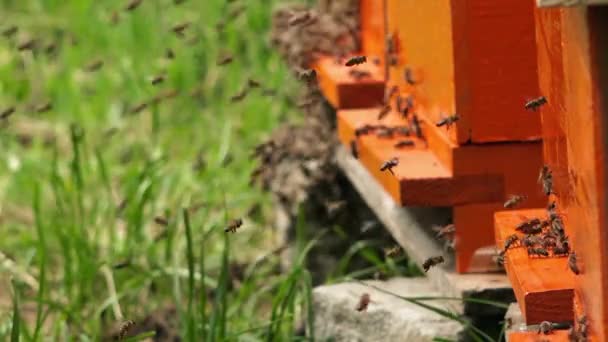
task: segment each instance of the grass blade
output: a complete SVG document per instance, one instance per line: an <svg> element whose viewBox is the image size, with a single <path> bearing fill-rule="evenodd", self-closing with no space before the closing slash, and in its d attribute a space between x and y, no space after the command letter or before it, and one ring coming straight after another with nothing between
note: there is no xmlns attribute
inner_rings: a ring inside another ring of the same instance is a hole
<svg viewBox="0 0 608 342"><path fill-rule="evenodd" d="M12 282L13 288L13 312L11 332L11 342L20 342L20 325L21 321L20 316L19 290L15 280L13 278Z"/></svg>
<svg viewBox="0 0 608 342"><path fill-rule="evenodd" d="M194 277L195 270L194 269L194 256L192 238L192 232L189 215L188 209L184 208L183 211L184 227L185 225L187 248L187 260L189 276L188 279L188 318L187 322L188 330L188 338L192 341L196 341L196 334L193 305L194 301L195 286Z"/></svg>
<svg viewBox="0 0 608 342"><path fill-rule="evenodd" d="M40 206L40 191L39 186L36 182L34 190L33 208L34 208L35 221L38 237L38 248L37 252L39 257L39 265L40 269L39 274L39 288L37 296L36 324L32 340L37 341L43 323L42 316L43 303L46 286L46 260L47 254L46 250L45 231L42 221L42 216Z"/></svg>

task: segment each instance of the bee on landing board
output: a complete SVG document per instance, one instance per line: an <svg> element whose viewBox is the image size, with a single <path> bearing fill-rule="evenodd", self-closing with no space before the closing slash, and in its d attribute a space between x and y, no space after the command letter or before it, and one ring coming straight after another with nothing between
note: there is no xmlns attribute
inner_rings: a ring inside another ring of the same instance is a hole
<svg viewBox="0 0 608 342"><path fill-rule="evenodd" d="M370 301L371 301L370 296L368 293L365 293L361 295L359 302L356 307L355 310L359 312L366 311L369 305Z"/></svg>
<svg viewBox="0 0 608 342"><path fill-rule="evenodd" d="M236 233L237 229L238 229L242 226L243 222L243 220L239 218L235 219L230 221L225 229L225 233L226 232Z"/></svg>
<svg viewBox="0 0 608 342"><path fill-rule="evenodd" d="M539 324L538 332L536 333L547 335L552 333L553 331L553 325L551 322L547 321L544 321Z"/></svg>
<svg viewBox="0 0 608 342"><path fill-rule="evenodd" d="M444 262L444 260L443 256L434 256L436 257L431 257L424 261L422 266L425 273L432 267L435 266Z"/></svg>
<svg viewBox="0 0 608 342"><path fill-rule="evenodd" d="M527 198L525 195L510 195L506 202L504 204L504 208L512 209L517 207L520 204Z"/></svg>
<svg viewBox="0 0 608 342"><path fill-rule="evenodd" d="M395 143L394 147L400 149L398 148L413 147L415 146L415 142L413 140L405 139L407 140L402 140Z"/></svg>
<svg viewBox="0 0 608 342"><path fill-rule="evenodd" d="M574 274L579 275L580 273L580 269L578 268L577 261L577 257L575 252L573 251L572 251L569 256L568 259L568 265L570 269Z"/></svg>
<svg viewBox="0 0 608 342"><path fill-rule="evenodd" d="M543 165L539 173L538 182L538 183L542 185L543 191L547 196L548 196L553 193L553 183L552 172L549 168L548 165Z"/></svg>
<svg viewBox="0 0 608 342"><path fill-rule="evenodd" d="M529 256L541 256L548 257L549 255L548 251L546 249L538 247L537 248L531 247L530 246L527 250Z"/></svg>
<svg viewBox="0 0 608 342"><path fill-rule="evenodd" d="M379 112L377 118L377 120L381 120L386 117L387 113L388 115L392 109L390 105L385 105Z"/></svg>
<svg viewBox="0 0 608 342"><path fill-rule="evenodd" d="M365 56L357 56L350 58L345 64L345 66L350 67L361 64L366 63L367 59L367 57Z"/></svg>
<svg viewBox="0 0 608 342"><path fill-rule="evenodd" d="M397 158L393 158L383 163L380 168L380 171L384 171L388 170L393 176L394 174L394 173L392 169L398 165L399 164L399 160Z"/></svg>
<svg viewBox="0 0 608 342"><path fill-rule="evenodd" d="M440 121L436 123L436 126L439 127L446 126L446 129L449 130L451 126L457 122L460 118L458 115L454 114L455 115L448 116L446 117L442 115L443 117Z"/></svg>
<svg viewBox="0 0 608 342"><path fill-rule="evenodd" d="M351 140L350 145L351 149L351 153L354 158L357 159L358 159L359 155L357 145L356 140Z"/></svg>
<svg viewBox="0 0 608 342"><path fill-rule="evenodd" d="M411 68L405 68L404 73L404 78L406 82L410 85L415 85L416 83L415 79L414 81L413 70L412 72Z"/></svg>
<svg viewBox="0 0 608 342"><path fill-rule="evenodd" d="M411 121L412 127L412 128L417 137L421 139L423 138L422 130L420 124L419 120L416 114L414 114L412 118L412 123Z"/></svg>
<svg viewBox="0 0 608 342"><path fill-rule="evenodd" d="M535 111L543 105L547 103L547 101L545 97L543 96L536 98L529 101L525 103L524 107L526 110L530 110Z"/></svg>
<svg viewBox="0 0 608 342"><path fill-rule="evenodd" d="M515 234L512 234L505 239L504 246L504 251L508 250L512 246L519 241L519 237Z"/></svg>
<svg viewBox="0 0 608 342"><path fill-rule="evenodd" d="M516 230L521 232L525 234L537 234L541 232L542 232L542 228L543 224L542 221L538 218L534 218L532 219L526 220L522 222L516 226Z"/></svg>

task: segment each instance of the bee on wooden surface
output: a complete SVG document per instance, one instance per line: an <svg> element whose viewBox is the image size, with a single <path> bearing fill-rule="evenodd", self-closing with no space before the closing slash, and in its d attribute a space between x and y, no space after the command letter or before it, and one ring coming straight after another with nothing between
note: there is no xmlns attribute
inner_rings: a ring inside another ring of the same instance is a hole
<svg viewBox="0 0 608 342"><path fill-rule="evenodd" d="M405 68L404 73L404 78L406 82L410 85L415 85L416 83L416 81L414 79L413 72L411 68Z"/></svg>
<svg viewBox="0 0 608 342"><path fill-rule="evenodd" d="M384 171L388 170L390 173L394 175L394 173L392 169L398 165L399 164L399 160L397 158L393 158L383 163L380 168L380 171Z"/></svg>
<svg viewBox="0 0 608 342"><path fill-rule="evenodd" d="M516 226L516 230L521 232L525 234L537 234L541 232L542 232L542 223L540 219L538 218L531 218L533 219L526 220L522 222Z"/></svg>
<svg viewBox="0 0 608 342"><path fill-rule="evenodd" d="M248 88L244 87L241 91L234 95L230 98L230 101L234 103L239 102L245 99L245 98L248 94Z"/></svg>
<svg viewBox="0 0 608 342"><path fill-rule="evenodd" d="M154 76L150 79L151 84L153 85L157 85L164 82L166 80L166 76L161 74Z"/></svg>
<svg viewBox="0 0 608 342"><path fill-rule="evenodd" d="M525 235L521 240L521 242L522 246L527 247L532 247L536 245L541 245L543 241L540 236L532 235ZM545 247L543 246L543 248L547 248Z"/></svg>
<svg viewBox="0 0 608 342"><path fill-rule="evenodd" d="M389 88L386 88L385 91L383 101L384 104L388 104L393 96L398 93L398 88L397 86L393 86Z"/></svg>
<svg viewBox="0 0 608 342"><path fill-rule="evenodd" d="M370 134L375 128L374 126L366 124L367 125L364 125L355 129L355 136L358 137L364 135Z"/></svg>
<svg viewBox="0 0 608 342"><path fill-rule="evenodd" d="M401 255L403 251L401 247L397 245L388 249L385 249L385 255L392 258L397 257Z"/></svg>
<svg viewBox="0 0 608 342"><path fill-rule="evenodd" d="M412 128L417 137L421 139L423 138L422 130L420 124L418 117L414 114L412 118L412 123L411 121L412 127Z"/></svg>
<svg viewBox="0 0 608 342"><path fill-rule="evenodd" d="M527 198L525 195L510 195L506 202L504 204L504 208L512 209L517 207L520 204Z"/></svg>
<svg viewBox="0 0 608 342"><path fill-rule="evenodd" d="M446 129L449 130L452 125L456 123L459 119L460 117L457 115L455 114L450 116L444 117L438 122L436 124L437 128L438 127L446 126Z"/></svg>
<svg viewBox="0 0 608 342"><path fill-rule="evenodd" d="M307 70L303 70L298 73L298 79L305 81L308 83L310 83L316 81L317 77L317 73L315 69L309 69Z"/></svg>
<svg viewBox="0 0 608 342"><path fill-rule="evenodd" d="M394 131L392 128L388 127L379 127L376 131L376 136L379 138L393 138L394 136Z"/></svg>
<svg viewBox="0 0 608 342"><path fill-rule="evenodd" d="M540 333L547 335L552 333L553 331L553 324L550 322L546 321L542 321L539 325L537 334L542 334Z"/></svg>
<svg viewBox="0 0 608 342"><path fill-rule="evenodd" d="M18 27L14 25L11 25L2 31L1 34L6 37L10 37L14 35L18 32Z"/></svg>
<svg viewBox="0 0 608 342"><path fill-rule="evenodd" d="M519 237L515 234L512 234L505 239L504 246L504 250L506 251L516 243L519 241Z"/></svg>
<svg viewBox="0 0 608 342"><path fill-rule="evenodd" d="M1 112L0 113L0 119L6 119L12 115L15 111L16 110L14 106L12 106L5 109Z"/></svg>
<svg viewBox="0 0 608 342"><path fill-rule="evenodd" d="M424 261L422 266L425 273L432 267L435 266L444 262L444 260L443 256L434 256L436 257L431 257Z"/></svg>
<svg viewBox="0 0 608 342"><path fill-rule="evenodd" d="M547 101L545 97L543 96L536 98L529 101L525 103L524 107L527 111L528 110L536 111L538 108L547 103Z"/></svg>
<svg viewBox="0 0 608 342"><path fill-rule="evenodd" d="M389 56L388 61L388 65L391 66L397 66L398 62L398 56L397 56L393 54Z"/></svg>
<svg viewBox="0 0 608 342"><path fill-rule="evenodd" d="M350 144L351 152L352 156L356 159L360 158L359 157L358 149L357 145L356 140L351 140Z"/></svg>
<svg viewBox="0 0 608 342"><path fill-rule="evenodd" d="M438 239L449 238L449 237L454 235L456 228L454 224L447 224L449 225L441 226L435 226L432 228L436 233L436 238Z"/></svg>
<svg viewBox="0 0 608 342"><path fill-rule="evenodd" d="M552 173L548 166L549 165L543 165L539 173L538 179L538 183L542 185L543 189L543 191L547 196L551 194L552 192L552 184L553 186L552 177Z"/></svg>
<svg viewBox="0 0 608 342"><path fill-rule="evenodd" d="M395 126L394 129L395 134L402 136L408 137L411 135L411 131L409 127L410 126Z"/></svg>
<svg viewBox="0 0 608 342"><path fill-rule="evenodd" d="M527 250L529 256L535 256L533 255L548 257L549 255L548 251L546 249L538 247L537 248L531 247L530 246Z"/></svg>
<svg viewBox="0 0 608 342"><path fill-rule="evenodd" d="M352 69L349 71L349 75L356 80L360 80L365 78L369 78L371 77L371 73L369 71L363 70Z"/></svg>
<svg viewBox="0 0 608 342"><path fill-rule="evenodd" d="M121 324L119 331L119 340L123 340L127 335L131 329L135 326L136 323L135 322L131 320L127 320Z"/></svg>
<svg viewBox="0 0 608 342"><path fill-rule="evenodd" d="M131 108L129 112L132 114L136 114L141 112L147 108L148 107L148 103L147 102L143 102L141 103L140 103Z"/></svg>
<svg viewBox="0 0 608 342"><path fill-rule="evenodd" d="M412 140L407 139L405 140L401 140L396 143L395 143L394 147L397 148L413 147L415 146L415 142Z"/></svg>
<svg viewBox="0 0 608 342"><path fill-rule="evenodd" d="M547 249L550 248L554 248L554 254L564 254L556 252L555 248L556 248L558 244L558 240L554 235L549 232L543 236L540 243L542 247Z"/></svg>
<svg viewBox="0 0 608 342"><path fill-rule="evenodd" d="M29 39L22 42L17 45L17 50L20 51L30 50L34 49L34 48L36 44L36 40L34 39Z"/></svg>
<svg viewBox="0 0 608 342"><path fill-rule="evenodd" d="M587 318L585 314L578 319L578 326L577 330L580 335L586 340L587 336L588 326Z"/></svg>
<svg viewBox="0 0 608 342"><path fill-rule="evenodd" d="M139 7L143 1L144 0L133 0L129 2L125 8L126 11L132 11Z"/></svg>
<svg viewBox="0 0 608 342"><path fill-rule="evenodd" d="M573 251L569 254L568 261L568 265L570 269L574 274L578 275L580 274L580 270L577 263L577 257L575 252Z"/></svg>
<svg viewBox="0 0 608 342"><path fill-rule="evenodd" d="M37 105L34 110L38 113L43 113L51 110L53 106L52 107L52 103L49 101Z"/></svg>
<svg viewBox="0 0 608 342"><path fill-rule="evenodd" d="M378 112L377 120L381 120L387 116L385 115L388 115L392 109L390 105L385 105L384 107L380 109L379 114Z"/></svg>
<svg viewBox="0 0 608 342"><path fill-rule="evenodd" d="M371 300L370 295L367 293L363 293L365 294L362 294L356 307L355 310L359 312L366 311L368 307Z"/></svg>
<svg viewBox="0 0 608 342"><path fill-rule="evenodd" d="M103 60L97 59L98 60L94 60L87 64L84 68L85 71L89 72L93 72L97 71L102 68L104 64Z"/></svg>
<svg viewBox="0 0 608 342"><path fill-rule="evenodd" d="M226 52L222 52L218 58L217 63L216 61L217 66L221 66L226 65L232 62L233 61L233 57L231 53Z"/></svg>
<svg viewBox="0 0 608 342"><path fill-rule="evenodd" d="M167 226L168 224L168 219L165 217L161 216L157 216L154 218L154 222L159 225L163 226Z"/></svg>
<svg viewBox="0 0 608 342"><path fill-rule="evenodd" d="M361 64L366 63L367 59L367 57L365 56L353 56L355 57L351 57L345 64L345 66L350 67Z"/></svg>
<svg viewBox="0 0 608 342"><path fill-rule="evenodd" d="M554 235L560 236L564 235L565 231L562 219L560 217L556 217L550 221L551 230Z"/></svg>
<svg viewBox="0 0 608 342"><path fill-rule="evenodd" d="M189 22L183 22L185 23L180 23L173 26L171 29L175 34L181 37L185 36L184 35L184 31L192 24Z"/></svg>
<svg viewBox="0 0 608 342"><path fill-rule="evenodd" d="M237 229L238 229L242 226L243 222L243 220L239 218L235 219L230 221L225 229L225 233L226 232L236 233Z"/></svg>
<svg viewBox="0 0 608 342"><path fill-rule="evenodd" d="M494 260L498 266L503 267L504 267L505 259L505 252L504 250L500 252L499 253L499 254L494 256Z"/></svg>

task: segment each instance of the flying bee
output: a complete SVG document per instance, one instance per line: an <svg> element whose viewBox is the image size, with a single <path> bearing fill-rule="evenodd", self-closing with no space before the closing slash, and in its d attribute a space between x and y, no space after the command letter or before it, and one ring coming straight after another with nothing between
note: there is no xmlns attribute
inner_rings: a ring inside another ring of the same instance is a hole
<svg viewBox="0 0 608 342"><path fill-rule="evenodd" d="M547 321L542 321L539 325L537 334L541 334L541 333L545 335L551 334L553 331L553 325L551 322Z"/></svg>
<svg viewBox="0 0 608 342"><path fill-rule="evenodd" d="M399 164L399 160L397 158L393 158L383 163L380 168L380 171L384 171L388 170L390 173L394 175L394 173L392 169L398 165Z"/></svg>
<svg viewBox="0 0 608 342"><path fill-rule="evenodd" d="M132 114L136 114L141 112L147 108L148 107L148 103L146 102L141 102L130 109L130 113Z"/></svg>
<svg viewBox="0 0 608 342"><path fill-rule="evenodd" d="M394 147L396 148L413 147L415 146L415 144L413 140L405 139L407 140L401 140L396 143L395 143Z"/></svg>
<svg viewBox="0 0 608 342"><path fill-rule="evenodd" d="M392 258L400 256L402 253L403 252L401 247L397 245L388 249L385 249L385 255Z"/></svg>
<svg viewBox="0 0 608 342"><path fill-rule="evenodd" d="M345 66L350 67L361 64L366 63L367 59L366 56L357 56L350 58L345 64Z"/></svg>
<svg viewBox="0 0 608 342"><path fill-rule="evenodd" d="M531 247L530 246L527 250L529 256L535 256L533 255L539 256L543 256L548 257L549 255L548 251L546 249L538 247L537 248Z"/></svg>
<svg viewBox="0 0 608 342"><path fill-rule="evenodd" d="M161 74L154 76L150 79L151 84L153 85L157 85L164 82L166 78L166 76Z"/></svg>
<svg viewBox="0 0 608 342"><path fill-rule="evenodd" d="M306 81L308 83L310 83L316 81L317 77L317 73L315 69L309 69L307 70L303 70L298 73L298 79Z"/></svg>
<svg viewBox="0 0 608 342"><path fill-rule="evenodd" d="M1 112L0 113L0 119L6 119L12 115L15 111L16 110L14 106L12 106L5 109Z"/></svg>
<svg viewBox="0 0 608 342"><path fill-rule="evenodd" d="M542 223L540 219L538 218L534 218L532 219L526 220L522 222L516 226L516 230L522 232L526 234L537 234L541 232L542 230Z"/></svg>
<svg viewBox="0 0 608 342"><path fill-rule="evenodd" d="M451 126L459 120L461 118L456 114L450 116L444 117L438 122L436 124L437 128L438 127L446 126L446 129L449 130Z"/></svg>
<svg viewBox="0 0 608 342"><path fill-rule="evenodd" d="M511 209L516 207L524 201L527 197L524 195L510 195L506 202L503 204L504 208L506 208Z"/></svg>
<svg viewBox="0 0 608 342"><path fill-rule="evenodd" d="M102 68L104 64L103 60L99 59L96 59L87 64L84 68L85 71L90 72L94 72Z"/></svg>
<svg viewBox="0 0 608 342"><path fill-rule="evenodd" d="M530 110L535 111L543 105L547 103L547 101L545 97L543 96L536 98L529 101L525 103L524 107L526 110Z"/></svg>
<svg viewBox="0 0 608 342"><path fill-rule="evenodd" d="M381 120L387 116L385 115L388 115L392 109L390 105L385 105L379 112L377 118L377 120Z"/></svg>
<svg viewBox="0 0 608 342"><path fill-rule="evenodd" d="M14 35L18 32L18 27L14 25L11 25L2 31L1 34L6 37L10 37Z"/></svg>
<svg viewBox="0 0 608 342"><path fill-rule="evenodd" d="M369 78L371 77L371 73L369 71L363 70L352 69L349 71L349 75L356 80L360 80L365 78Z"/></svg>
<svg viewBox="0 0 608 342"><path fill-rule="evenodd" d="M192 24L189 22L185 22L183 23L177 24L172 27L171 30L172 31L177 35L181 37L185 36L184 35L184 31Z"/></svg>
<svg viewBox="0 0 608 342"><path fill-rule="evenodd" d="M501 267L504 267L505 259L505 252L504 250L500 252L499 253L499 254L494 256L494 258L493 258L497 265Z"/></svg>
<svg viewBox="0 0 608 342"><path fill-rule="evenodd" d="M234 103L242 101L248 94L248 88L244 87L241 91L234 95L230 98L230 101Z"/></svg>
<svg viewBox="0 0 608 342"><path fill-rule="evenodd" d="M585 314L578 319L578 328L577 330L580 335L584 338L586 339L587 337L587 333L588 327L587 318Z"/></svg>
<svg viewBox="0 0 608 342"><path fill-rule="evenodd" d="M359 158L358 148L357 145L356 140L352 139L350 143L351 153L354 158L357 159Z"/></svg>
<svg viewBox="0 0 608 342"><path fill-rule="evenodd" d="M568 265L570 269L575 275L579 275L580 274L580 270L577 264L577 257L575 252L573 251L572 251L569 256L568 259Z"/></svg>
<svg viewBox="0 0 608 342"><path fill-rule="evenodd" d="M255 88L259 88L261 87L261 83L258 81L252 78L248 78L247 82L247 86L252 89Z"/></svg>
<svg viewBox="0 0 608 342"><path fill-rule="evenodd" d="M20 51L30 50L34 49L34 48L36 44L36 40L34 39L29 39L22 42L18 45L17 46L17 50Z"/></svg>
<svg viewBox="0 0 608 342"><path fill-rule="evenodd" d="M504 246L504 250L506 251L516 243L519 241L519 237L515 234L512 234L505 239Z"/></svg>
<svg viewBox="0 0 608 342"><path fill-rule="evenodd" d="M229 10L228 16L231 20L235 20L246 10L246 6L242 4L241 5L234 7L230 12Z"/></svg>
<svg viewBox="0 0 608 342"><path fill-rule="evenodd" d="M405 68L404 73L404 78L406 82L410 85L415 85L416 83L416 81L414 79L413 72L411 68Z"/></svg>
<svg viewBox="0 0 608 342"><path fill-rule="evenodd" d="M168 219L165 217L161 216L157 216L154 218L154 222L159 225L163 226L167 226L168 224Z"/></svg>
<svg viewBox="0 0 608 342"><path fill-rule="evenodd" d="M423 137L422 131L418 117L414 114L412 118L412 122L411 122L413 127L412 127L414 132L418 138L422 139Z"/></svg>
<svg viewBox="0 0 608 342"><path fill-rule="evenodd" d="M46 53L50 55L54 53L57 47L57 44L54 42L49 42L44 48L45 53Z"/></svg>
<svg viewBox="0 0 608 342"><path fill-rule="evenodd" d="M34 110L38 113L43 113L48 111L52 109L52 103L49 101L37 105Z"/></svg>
<svg viewBox="0 0 608 342"><path fill-rule="evenodd" d="M125 8L126 11L132 11L139 7L143 0L133 0L129 2Z"/></svg>
<svg viewBox="0 0 608 342"><path fill-rule="evenodd" d="M425 273L432 267L435 266L444 262L444 260L443 256L434 256L436 257L431 257L424 261L422 266Z"/></svg>
<svg viewBox="0 0 608 342"><path fill-rule="evenodd" d="M437 239L440 239L453 237L454 233L456 232L456 228L454 224L447 224L449 225L441 226L434 226L432 229L437 233L436 236Z"/></svg>
<svg viewBox="0 0 608 342"><path fill-rule="evenodd" d="M356 307L355 310L359 312L366 311L371 300L370 297L371 296L367 293L363 293L365 294L362 294Z"/></svg>
<svg viewBox="0 0 608 342"><path fill-rule="evenodd" d="M552 193L552 171L550 170L548 165L543 165L540 170L537 182L542 185L543 189L543 191L547 196Z"/></svg>
<svg viewBox="0 0 608 342"><path fill-rule="evenodd" d="M173 59L175 58L175 54L172 49L168 48L167 48L165 52L165 57L168 59Z"/></svg>
<svg viewBox="0 0 608 342"><path fill-rule="evenodd" d="M222 52L218 58L217 63L216 61L217 66L221 66L226 65L232 62L233 60L233 55L227 52Z"/></svg>
<svg viewBox="0 0 608 342"><path fill-rule="evenodd" d="M127 335L131 329L135 326L136 323L135 322L131 320L127 320L121 324L119 331L119 340L123 340Z"/></svg>
<svg viewBox="0 0 608 342"><path fill-rule="evenodd" d="M229 232L236 233L237 229L238 229L242 226L243 222L243 220L239 218L238 218L230 221L225 229L225 232Z"/></svg>

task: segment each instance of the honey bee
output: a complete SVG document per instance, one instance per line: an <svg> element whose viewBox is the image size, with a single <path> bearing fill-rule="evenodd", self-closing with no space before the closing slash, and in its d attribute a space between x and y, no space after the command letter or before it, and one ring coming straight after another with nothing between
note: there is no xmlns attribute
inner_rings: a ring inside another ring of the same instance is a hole
<svg viewBox="0 0 608 342"><path fill-rule="evenodd" d="M15 111L16 110L14 106L12 106L5 109L1 112L0 113L0 119L6 119L12 115Z"/></svg>
<svg viewBox="0 0 608 342"><path fill-rule="evenodd" d="M528 110L536 111L538 108L547 103L547 101L545 97L543 96L536 98L529 101L525 103L524 107L527 111Z"/></svg>
<svg viewBox="0 0 608 342"><path fill-rule="evenodd" d="M255 88L259 88L261 87L261 83L258 81L252 78L248 78L247 82L247 86L252 89Z"/></svg>
<svg viewBox="0 0 608 342"><path fill-rule="evenodd" d="M398 63L398 56L394 55L390 55L388 59L388 65L392 66L396 66Z"/></svg>
<svg viewBox="0 0 608 342"><path fill-rule="evenodd" d="M46 101L48 102L45 102L36 106L35 109L35 110L37 113L41 113L46 112L52 109L52 104L50 101Z"/></svg>
<svg viewBox="0 0 608 342"><path fill-rule="evenodd" d="M123 269L127 267L131 266L131 261L127 259L128 260L121 261L112 265L112 269L116 270Z"/></svg>
<svg viewBox="0 0 608 342"><path fill-rule="evenodd" d="M446 126L446 129L449 130L452 125L457 121L458 121L460 117L457 115L455 114L450 116L444 117L438 122L436 124L437 128L438 127Z"/></svg>
<svg viewBox="0 0 608 342"><path fill-rule="evenodd" d="M494 260L498 266L503 267L505 262L505 252L504 250L500 252L499 253L499 254L494 256Z"/></svg>
<svg viewBox="0 0 608 342"><path fill-rule="evenodd" d="M531 247L530 246L527 250L529 256L535 256L533 255L539 256L543 256L548 257L549 255L548 251L546 249L538 247L537 248Z"/></svg>
<svg viewBox="0 0 608 342"><path fill-rule="evenodd" d="M127 320L121 324L119 331L119 340L123 340L127 335L130 330L134 327L136 323L135 322L131 320Z"/></svg>
<svg viewBox="0 0 608 342"><path fill-rule="evenodd" d="M189 22L185 22L183 23L177 24L172 27L171 30L172 31L177 35L180 36L184 36L184 31L192 24Z"/></svg>
<svg viewBox="0 0 608 342"><path fill-rule="evenodd" d="M574 274L579 275L580 273L580 269L578 268L577 261L577 257L575 252L573 251L572 251L569 256L568 259L568 265L570 269Z"/></svg>
<svg viewBox="0 0 608 342"><path fill-rule="evenodd" d="M371 300L370 295L367 293L363 293L365 294L362 294L357 305L355 309L359 312L366 311Z"/></svg>
<svg viewBox="0 0 608 342"><path fill-rule="evenodd" d="M377 118L377 120L381 120L387 116L385 115L388 115L392 109L390 105L385 105L379 112Z"/></svg>
<svg viewBox="0 0 608 342"><path fill-rule="evenodd" d="M357 137L371 133L371 132L376 128L371 125L365 124L367 125L364 125L355 129L355 136Z"/></svg>
<svg viewBox="0 0 608 342"><path fill-rule="evenodd" d="M392 54L396 52L395 43L395 33L391 33L393 34L387 34L385 38L386 49L386 53L388 54Z"/></svg>
<svg viewBox="0 0 608 342"><path fill-rule="evenodd" d="M443 256L434 256L436 257L431 257L424 261L422 266L425 273L432 267L435 266L444 262L444 260Z"/></svg>
<svg viewBox="0 0 608 342"><path fill-rule="evenodd" d="M588 327L587 318L585 314L578 319L578 328L577 330L580 335L586 340Z"/></svg>
<svg viewBox="0 0 608 342"><path fill-rule="evenodd" d="M226 65L232 62L233 60L233 55L227 52L223 52L218 58L217 63L216 61L217 66L221 66Z"/></svg>
<svg viewBox="0 0 608 342"><path fill-rule="evenodd" d="M398 245L388 249L385 249L385 255L392 258L400 256L402 253L403 252L401 247Z"/></svg>
<svg viewBox="0 0 608 342"><path fill-rule="evenodd" d="M544 242L543 241L539 236L533 235L526 235L525 237L521 239L521 244L525 247L532 247L536 245L540 245ZM543 248L545 248L544 245Z"/></svg>
<svg viewBox="0 0 608 342"><path fill-rule="evenodd" d="M246 6L244 5L239 5L241 6L237 6L231 10L228 14L228 18L232 19L230 20L235 20L246 10Z"/></svg>
<svg viewBox="0 0 608 342"><path fill-rule="evenodd" d="M391 87L386 89L385 92L383 102L384 104L388 104L393 96L398 93L398 88L397 86L393 86Z"/></svg>
<svg viewBox="0 0 608 342"><path fill-rule="evenodd" d="M230 101L234 103L242 101L248 94L248 88L243 88L241 91L234 95L230 98Z"/></svg>
<svg viewBox="0 0 608 342"><path fill-rule="evenodd" d="M345 64L345 66L350 67L361 64L366 63L367 59L366 56L357 56L350 58Z"/></svg>
<svg viewBox="0 0 608 342"><path fill-rule="evenodd" d="M412 124L414 132L418 138L422 139L423 138L422 131L419 120L417 116L418 115L413 115L412 120Z"/></svg>
<svg viewBox="0 0 608 342"><path fill-rule="evenodd" d="M410 128L407 126L397 126L393 129L395 133L395 134L407 137L409 137L411 133Z"/></svg>
<svg viewBox="0 0 608 342"><path fill-rule="evenodd" d="M175 54L172 49L168 48L167 48L165 52L165 57L168 59L173 59L175 58Z"/></svg>
<svg viewBox="0 0 608 342"><path fill-rule="evenodd" d="M350 144L351 152L352 156L356 159L360 158L359 157L358 149L357 145L356 140L351 140Z"/></svg>
<svg viewBox="0 0 608 342"><path fill-rule="evenodd" d="M88 64L84 67L84 70L88 72L94 72L102 68L104 64L103 60L97 59L98 60L94 60Z"/></svg>
<svg viewBox="0 0 608 342"><path fill-rule="evenodd" d="M2 31L1 34L6 37L10 37L14 35L18 32L18 27L14 25L11 25Z"/></svg>
<svg viewBox="0 0 608 342"><path fill-rule="evenodd" d="M539 324L538 331L538 332L536 333L541 334L541 333L547 335L552 333L553 331L553 325L552 323L547 321L544 321Z"/></svg>
<svg viewBox="0 0 608 342"><path fill-rule="evenodd" d="M543 165L540 171L538 179L538 183L539 183L543 186L543 191L547 196L553 193L552 188L553 184L552 173L548 166L549 165Z"/></svg>
<svg viewBox="0 0 608 342"><path fill-rule="evenodd" d="M437 226L433 227L433 230L437 233L436 236L437 239L442 239L448 237L453 236L456 230L456 228L454 224L447 224L449 225L441 226Z"/></svg>
<svg viewBox="0 0 608 342"><path fill-rule="evenodd" d="M564 235L565 230L564 227L562 219L560 217L556 217L551 220L550 219L551 230L554 234L560 236Z"/></svg>
<svg viewBox="0 0 608 342"><path fill-rule="evenodd" d="M163 226L167 226L168 224L168 219L165 217L161 216L157 216L154 218L154 222L159 225Z"/></svg>
<svg viewBox="0 0 608 342"><path fill-rule="evenodd" d="M153 76L150 81L152 85L157 85L164 82L166 78L166 76L161 74L159 75Z"/></svg>
<svg viewBox="0 0 608 342"><path fill-rule="evenodd" d="M505 239L504 246L504 250L506 251L516 243L519 241L519 237L515 234L512 234Z"/></svg>
<svg viewBox="0 0 608 342"><path fill-rule="evenodd" d="M307 70L303 70L298 73L298 78L301 80L303 80L309 83L316 81L317 77L317 73L315 69L309 69Z"/></svg>
<svg viewBox="0 0 608 342"><path fill-rule="evenodd" d="M405 68L404 73L404 78L406 82L410 85L415 85L416 83L413 76L413 71L410 69L412 68Z"/></svg>
<svg viewBox="0 0 608 342"><path fill-rule="evenodd" d="M30 50L34 49L34 48L36 44L36 40L34 39L29 39L27 40L26 40L17 45L17 50L20 51Z"/></svg>
<svg viewBox="0 0 608 342"><path fill-rule="evenodd" d="M143 0L133 0L129 2L125 8L126 11L132 11L139 7Z"/></svg>
<svg viewBox="0 0 608 342"><path fill-rule="evenodd" d="M229 232L236 233L237 229L238 229L242 226L243 222L243 220L239 218L238 218L230 221L225 229L225 232Z"/></svg>
<svg viewBox="0 0 608 342"><path fill-rule="evenodd" d="M415 146L415 144L413 140L405 139L407 140L402 140L395 143L394 147L397 148L411 147Z"/></svg>
<svg viewBox="0 0 608 342"><path fill-rule="evenodd" d="M506 208L511 209L516 207L524 201L527 197L524 195L510 195L506 202L504 204L504 208Z"/></svg>
<svg viewBox="0 0 608 342"><path fill-rule="evenodd" d="M140 103L131 108L130 111L131 114L135 114L139 113L144 110L148 107L148 103L147 102L143 102L141 103Z"/></svg>
<svg viewBox="0 0 608 342"><path fill-rule="evenodd" d="M524 233L525 234L537 234L541 232L542 232L542 223L540 219L538 218L534 218L522 222L516 226L516 230Z"/></svg>
<svg viewBox="0 0 608 342"><path fill-rule="evenodd" d="M565 254L563 253L559 253L556 249L558 244L558 240L557 239L554 235L549 232L543 236L540 243L542 247L547 249L550 248L554 248L553 252L555 253L553 254Z"/></svg>
<svg viewBox="0 0 608 342"><path fill-rule="evenodd" d="M393 158L383 163L380 168L380 171L384 171L388 170L390 173L394 175L394 173L392 169L398 165L399 164L399 160L397 158Z"/></svg>

